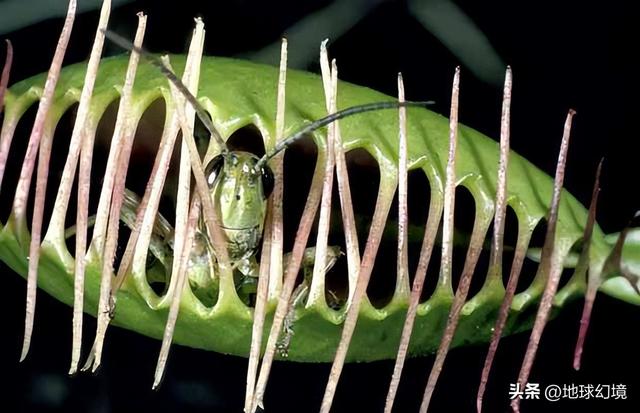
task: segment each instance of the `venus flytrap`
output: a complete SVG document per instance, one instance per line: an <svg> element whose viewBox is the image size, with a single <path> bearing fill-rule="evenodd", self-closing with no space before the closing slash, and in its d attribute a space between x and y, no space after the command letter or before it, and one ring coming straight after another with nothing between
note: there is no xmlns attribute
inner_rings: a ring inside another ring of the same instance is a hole
<svg viewBox="0 0 640 413"><path fill-rule="evenodd" d="M95 73L85 79L87 64L75 64L49 74L58 84L45 89L45 74L21 81L4 92L8 70L3 71L0 97L4 93L4 115L0 148L0 184L6 167L16 123L31 105L51 93L42 114L51 136L60 117L76 100L83 102L76 121L65 174L58 196L43 243L39 238L40 223L27 230L24 206L30 184L24 183L17 192L11 215L0 229L0 258L16 271L30 279L30 297L35 297L35 274L39 286L59 300L74 306L74 332L81 328L81 310L102 319L93 366L98 367L101 340L109 323L164 340L154 386L159 384L170 342L246 357L254 341L247 383L246 412L261 406L272 359L279 357L275 344L280 340L286 317L294 333L288 337L286 353L290 360L313 362L335 361L322 409L328 413L343 361L367 361L397 358L386 407L390 412L405 356L439 352L421 409L425 411L449 348L465 344L492 342L481 382L484 389L501 333L510 334L536 325L519 382L525 383L551 307L563 307L570 299L588 292L584 326L597 290L636 305L640 304L632 266L632 236L614 244L595 223L595 200L588 211L561 186L566 154L560 157L555 181L508 148L508 129L511 71L507 70L501 145L456 121L457 99L452 99L452 120L410 103L403 104L370 89L337 81L337 65L329 66L325 48L322 64L324 81L312 74L230 59L207 57L186 66L199 73L199 83L189 76L179 81L188 59L176 54L161 71L153 57L140 59L131 84L125 87L128 57L102 58ZM137 211L126 211L133 219L129 241L102 236L107 229L117 235L128 155L105 171L115 182L104 205L92 238L84 240L90 222L87 202L93 137L106 108L126 94L128 108L119 139L133 139L133 128L154 100L164 100L167 115L153 171ZM318 150L317 163L292 255L285 258L272 249L287 218L269 198L274 181L277 194L282 188L281 152L300 139L314 140ZM344 155L360 147L376 160L380 173L379 193L369 239L360 258L349 188ZM375 307L366 292L395 190L400 191L397 284L387 304ZM325 300L328 251L331 188L336 172L349 259L344 305L336 310ZM420 258L410 291L406 253L406 169L425 174L431 188L429 211ZM461 281L456 292L452 286L453 215L455 187L466 187L475 199L475 219ZM185 136L182 190L178 195L181 223L159 232L156 220L178 129ZM534 228L544 219L548 220L548 231L536 280L522 293L514 294L524 255L536 256L529 244ZM309 271L308 296L292 297L304 251L315 246L307 240L318 208L320 220L314 271ZM49 235L63 232L70 192L78 163L81 169L75 254L68 251L64 237ZM501 279L505 208L512 208L518 220L518 236L506 291ZM263 157L230 149L225 143L234 132L248 125L255 125L268 149ZM419 300L434 246L443 247L437 286L428 300ZM573 245L583 239L583 252L570 281L557 292L558 277ZM196 113L212 137L203 161L189 137ZM23 168L35 168L35 151L40 150L39 181L45 178L47 147L34 138ZM475 264L494 221L489 274L478 274ZM164 269L166 290L155 292L147 273ZM479 294L467 298L471 276L487 278ZM71 369L73 373L79 361L81 337L75 332ZM120 267L113 267L112 254L117 245L127 245ZM149 265L160 250L173 252L172 260ZM543 300L535 321L523 318L523 313ZM214 288L211 303L200 300L202 289ZM35 217L42 213L44 194L38 191ZM457 71L453 97L463 88ZM440 221L445 222L442 241L436 237ZM27 319L24 356L28 347L29 323ZM403 83L399 81L399 100L404 101ZM104 35L106 16L96 37ZM254 326L254 305L261 320ZM261 352L266 356L258 371ZM575 352L579 366L580 343ZM190 185L192 172L198 185ZM568 141L569 121L563 142Z"/></svg>

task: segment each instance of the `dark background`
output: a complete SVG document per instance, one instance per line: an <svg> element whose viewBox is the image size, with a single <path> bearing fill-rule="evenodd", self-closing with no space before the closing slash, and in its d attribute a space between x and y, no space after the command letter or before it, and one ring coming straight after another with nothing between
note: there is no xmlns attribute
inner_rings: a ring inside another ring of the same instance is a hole
<svg viewBox="0 0 640 413"><path fill-rule="evenodd" d="M605 157L598 220L606 233L620 230L640 204L637 187L633 181L636 137L632 124L637 107L633 94L638 82L631 61L637 51L638 30L628 3L615 0L591 5L578 1L513 2L506 1L456 1L488 38L500 57L514 68L512 148L552 175L564 119L569 108L577 109L565 186L583 202L588 203L594 170L600 158ZM83 375L70 379L66 374L70 355L71 309L40 292L34 339L28 361L18 364L23 328L25 281L3 266L1 311L3 323L0 345L0 371L5 382L0 388L1 411L46 411L121 412L138 410L160 412L241 411L247 360L174 346L164 385L157 393L150 390L159 342L116 328L110 329L102 371L96 376ZM342 79L394 94L396 72L403 71L410 99L434 99L439 113L448 112L451 76L459 60L410 14L405 1L381 1L344 35L330 42L330 55L338 60ZM543 401L523 403L523 411L639 411L640 389L638 346L635 336L640 309L599 295L584 353L583 371L573 372L571 360L582 302L573 303L546 329L530 381L544 384L627 384L629 401L573 401L555 404ZM245 55L278 40L287 28L306 15L327 6L331 1L275 2L236 0L209 3L186 0L176 3L149 1L132 2L112 11L111 26L124 34L133 32L136 11L144 11L149 15L146 45L151 51L185 52L194 16L202 16L207 26L206 54L228 56ZM265 402L270 411L317 411L330 365L275 363ZM472 411L485 347L457 349L450 353L436 391L431 412ZM334 412L381 411L393 363L389 361L346 366L334 405ZM2 36L13 40L15 52L12 82L47 70L62 23L57 17ZM480 81L463 65L460 121L489 135L498 136L501 86ZM487 393L485 412L507 411L509 384L515 380L529 335L521 334L503 340ZM408 360L396 405L396 412L417 411L433 357ZM84 61L88 54L99 12L95 11L78 15L66 62ZM120 53L114 46L107 53Z"/></svg>

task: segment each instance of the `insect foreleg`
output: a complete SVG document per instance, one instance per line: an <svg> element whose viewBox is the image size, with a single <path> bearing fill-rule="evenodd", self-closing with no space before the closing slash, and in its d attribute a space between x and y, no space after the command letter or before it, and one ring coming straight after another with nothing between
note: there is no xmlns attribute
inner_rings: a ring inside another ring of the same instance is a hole
<svg viewBox="0 0 640 413"><path fill-rule="evenodd" d="M282 332L277 344L278 351L281 357L288 358L288 350L291 339L294 334L295 310L304 304L308 296L315 264L315 246L305 249L301 266L304 275L302 283L296 287L292 294L287 314L285 318ZM343 254L339 247L335 246L328 246L324 269L324 273L328 272L335 264L338 258ZM330 291L330 300L327 304L334 309L342 304L336 294ZM286 268L291 254L285 254L284 261L284 267Z"/></svg>

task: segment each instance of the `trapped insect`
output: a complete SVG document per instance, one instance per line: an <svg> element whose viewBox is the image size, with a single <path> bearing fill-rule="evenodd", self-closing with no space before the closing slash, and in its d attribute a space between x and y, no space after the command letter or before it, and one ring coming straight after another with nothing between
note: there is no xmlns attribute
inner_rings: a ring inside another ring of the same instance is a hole
<svg viewBox="0 0 640 413"><path fill-rule="evenodd" d="M421 168L428 177L432 192L430 212L426 241L425 258L430 252L428 248L432 248L441 214L445 215L445 221L442 247L444 260L450 251L453 233L450 218L453 205L452 189L459 181L471 191L476 202L476 220L472 234L470 251L463 272L469 276L475 272L475 261L479 252L478 243L482 243L495 211L499 210L500 200L495 193L499 182L496 168L501 159L495 145L477 133L465 128L459 128L458 158L447 156L450 143L446 120L428 111L408 111L407 136L408 155L403 156L398 143L398 121L395 114L378 114L374 117L364 117L360 120L346 120L339 124L345 139L342 143L344 150L350 150L359 146L367 149L376 158L381 170L380 195L372 225L372 235L367 244L362 261L353 255L357 248L347 251L347 259L351 260L352 270L360 265L360 278L356 272L350 271L347 304L338 311L332 311L327 304L324 292L323 270L313 271L308 299L294 323L296 332L287 350L289 357L295 360L319 361L331 361L343 330L341 323L344 319L358 321L358 329L352 339L348 359L361 360L371 360L390 357L395 358L410 290L406 264L400 264L397 284L393 297L384 309L375 308L365 299L362 303L363 308L358 315L357 306L363 296L381 235L376 233L376 228L385 222L398 181L402 181L403 168L397 166L398 160L404 158L411 168ZM198 95L215 124L220 126L221 135L225 138L244 123L255 122L265 137L267 149L275 147L276 135L283 136L284 117L281 118L280 134L271 119L276 103L275 87L277 72L244 62L215 59L204 59L202 65L192 64L191 74L184 77L187 87L192 87L198 67L213 79L223 74L233 75L236 79L243 70L248 73L240 82L245 93L233 88L225 93L213 82L201 86ZM200 301L195 291L185 290L175 331L175 342L237 354L247 355L252 334L252 314L246 305L247 301L238 295L238 281L223 270L219 277L219 295L214 308L209 308ZM157 311L162 308L167 309L175 302L175 291L182 290L180 280L193 279L184 275L184 265L167 264L175 273L170 278L164 295L158 295L149 286L147 251L157 233L152 230L157 218L157 199L162 184L149 186L147 205L155 204L138 217L142 220L141 231L137 240L131 241L131 269L129 278L119 277L130 269L121 265L117 272L116 284L121 290L121 294L128 294L130 298L117 300L114 323L127 326L143 333L158 337L163 336L164 320L143 325L139 321L140 313ZM587 224L587 211L565 192L560 198L554 198L559 204L557 211L561 222L555 235L556 242L547 248L547 264L540 267L550 272L552 276L546 276L543 270L526 294L519 295L511 307L513 311L507 325L508 332L525 327L514 322L525 309L536 304L546 285L551 287L551 297L555 296L557 304L561 305L574 294L584 292L584 273L578 273L556 296L552 283L546 283L546 279L554 280L562 263L576 241L586 236L584 229ZM502 205L506 198L517 213L522 232L516 251L524 255L535 224L548 213L551 196L553 186L550 180L521 158L514 155L509 159L507 190L508 196L503 198ZM93 234L94 246L89 251L90 257L87 261L85 289L88 306L94 314L93 307L109 310L112 306L108 303L110 286L105 283L105 278L99 279L99 273L111 274L112 259L102 251L108 251L109 235L102 239L95 233L117 233L117 222L120 217L118 185L125 184L119 174L114 174L111 184L114 189L111 200L105 201L102 216L99 207ZM496 313L504 295L500 283L502 276L500 269L493 266L484 289L476 296L467 302L465 293L459 292L457 303L466 303L465 308L457 307L462 314L455 343L489 341L496 317L486 317ZM175 114L173 132L166 135L176 134L180 126L185 136L189 135L189 125L182 118L193 117L192 107L182 104L180 94L171 91L166 80L153 68L142 62L138 68L135 85L131 91L129 111L136 117L141 115L149 104L158 97L163 96L167 102L167 113ZM417 354L434 351L439 346L440 335L437 331L437 325L444 325L453 296L450 269L443 260L439 286L427 305L420 304L410 350ZM49 275L43 269L39 275L43 287L66 302L72 301L73 289L55 282L55 277L71 277L77 270L71 257L63 253L64 240L51 234L64 231L64 213L50 223L41 251L41 268L50 268ZM108 79L124 79L126 58L107 59L102 62L89 114L99 119L107 104L118 97ZM191 197L178 195L178 209L182 209L182 213L176 212L177 220L182 219L182 235L178 235L180 225L176 223L176 235L173 251L177 251L172 261L185 261L185 247L194 245L188 240L199 235L195 222L201 218L189 211L199 211L198 205L187 206ZM293 119L287 121L287 129L291 131L307 120L320 118L328 111L321 99L310 99L308 94L287 90L287 99L300 113L294 111ZM26 104L36 100L38 92L29 91L30 86L39 84L37 78L14 86L7 96L5 123L10 125L11 116L19 117ZM25 255L19 252L32 242L19 228L12 236L4 241L3 259L16 268L24 271ZM591 245L589 263L593 273L599 272L608 258L617 256L609 253L616 249L606 240L599 229L594 227ZM331 146L320 133L315 135L321 155L319 160L313 186L310 197L316 205L321 202L321 184L326 164L331 165ZM291 296L297 269L284 280L284 289L274 277L264 288L273 304L283 290L289 290L279 305L283 318L289 312L287 295ZM345 103L342 107L379 100L374 92L342 84L338 93L338 100L344 96ZM604 290L629 301L638 302L638 297L631 284L618 277L606 283ZM65 70L56 90L80 90L83 76L72 76L73 71L78 74L81 68L77 66ZM305 87L315 89L314 95L320 96L321 84L319 80L302 74L287 73L288 81L298 83L302 91ZM257 107L242 101L253 91L267 89L268 96ZM54 108L62 113L64 108L73 102L74 96L58 94L54 102ZM115 154L111 170L120 172L123 165L126 173L128 160L117 160ZM217 149L214 141L205 159L204 166L216 163L210 160ZM298 263L307 243L305 239L294 244L298 247ZM126 81L122 88L121 109L126 112ZM266 375L262 375L262 383L258 380L258 395L254 403L259 403L260 391L264 389ZM123 118L121 130L130 130L134 127ZM193 170L196 180L208 177L201 171ZM107 295L98 293L98 283L106 285ZM193 169L197 169L199 161L194 162L193 149L189 147ZM181 65L180 58L173 57L170 62L178 69ZM282 252L275 252L269 258L283 260ZM326 248L326 240L316 242L316 249ZM215 228L207 235L215 245ZM262 213L260 207L250 215L254 218ZM277 330L269 341L276 341L280 338ZM62 263L64 268L50 265L56 260ZM336 151L335 163L340 163L340 151ZM331 399L327 397L323 408L327 410ZM238 258L229 253L230 264ZM177 315L177 309L170 313L170 320ZM374 131L384 131L377 140ZM268 351L275 351L275 346L267 344ZM122 136L123 147L127 147L126 136ZM282 273L279 262L274 273ZM496 256L500 255L497 247L491 251ZM456 123L452 122L451 130L456 132ZM474 158L474 151L481 153L480 157ZM264 239L273 239L273 235L265 235ZM251 231L254 237L261 231ZM246 409L252 409L253 399ZM9 223L5 228L15 229ZM29 263L35 261L32 254ZM103 324L102 335L107 327ZM425 134L431 139L422 139ZM454 158L458 165L451 164ZM253 246L242 251L253 250ZM258 271L254 268L245 272ZM259 84L251 85L257 79ZM82 169L82 155L79 163ZM106 85L101 91L100 84ZM349 319L348 310L353 314ZM46 143L46 133L42 139ZM222 210L222 220L226 211ZM10 131L6 125L3 130ZM106 221L107 214L112 216ZM190 171L187 163L186 172ZM323 339L318 339L321 332ZM99 365L99 354L96 359ZM403 192L401 184L399 192ZM529 189L535 187L535 192ZM456 137L455 132L451 136Z"/></svg>

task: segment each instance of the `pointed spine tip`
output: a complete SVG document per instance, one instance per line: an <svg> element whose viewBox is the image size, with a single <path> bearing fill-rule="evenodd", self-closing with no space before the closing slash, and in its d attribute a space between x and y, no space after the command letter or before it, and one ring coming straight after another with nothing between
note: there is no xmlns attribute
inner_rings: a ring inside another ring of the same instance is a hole
<svg viewBox="0 0 640 413"><path fill-rule="evenodd" d="M28 343L24 345L23 346L19 360L20 364L21 363L25 361L28 354L30 345Z"/></svg>

